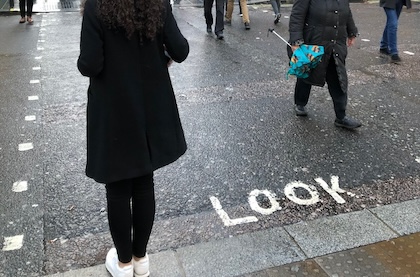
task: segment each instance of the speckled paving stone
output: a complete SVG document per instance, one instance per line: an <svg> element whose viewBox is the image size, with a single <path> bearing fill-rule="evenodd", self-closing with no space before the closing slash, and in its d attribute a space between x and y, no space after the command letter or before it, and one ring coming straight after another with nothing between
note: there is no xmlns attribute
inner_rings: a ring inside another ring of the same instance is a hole
<svg viewBox="0 0 420 277"><path fill-rule="evenodd" d="M315 260L328 274L328 276L383 276L387 277L406 276L420 276L420 234L395 239L390 241L382 242L358 248L337 253L316 258Z"/></svg>
<svg viewBox="0 0 420 277"><path fill-rule="evenodd" d="M239 276L235 276L238 277L270 277L267 272L266 270L263 271L255 272Z"/></svg>
<svg viewBox="0 0 420 277"><path fill-rule="evenodd" d="M401 203L388 205L375 208L371 210L374 213L380 218L394 230L403 235L409 234L411 233L420 232L420 199L413 200Z"/></svg>
<svg viewBox="0 0 420 277"><path fill-rule="evenodd" d="M303 261L269 269L266 270L268 277L308 277L306 276L315 277L328 277L324 270L312 259Z"/></svg>
<svg viewBox="0 0 420 277"><path fill-rule="evenodd" d="M386 255L390 257L395 265L396 270L402 269L400 270L406 271L412 276L420 276L420 232L412 235L406 236L383 242L375 244L376 245L370 247L371 249L375 247Z"/></svg>

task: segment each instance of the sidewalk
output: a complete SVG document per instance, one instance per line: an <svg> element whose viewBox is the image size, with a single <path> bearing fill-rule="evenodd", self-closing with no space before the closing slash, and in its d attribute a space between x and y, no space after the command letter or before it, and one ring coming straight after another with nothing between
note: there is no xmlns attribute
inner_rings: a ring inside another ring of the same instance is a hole
<svg viewBox="0 0 420 277"><path fill-rule="evenodd" d="M150 255L152 277L209 277L213 276L226 277L231 276L256 277L315 276L372 276L407 277L420 276L420 199L400 203L303 222L229 238L156 253ZM68 277L91 276L104 277L109 276L103 264L97 266L53 275L49 277Z"/></svg>

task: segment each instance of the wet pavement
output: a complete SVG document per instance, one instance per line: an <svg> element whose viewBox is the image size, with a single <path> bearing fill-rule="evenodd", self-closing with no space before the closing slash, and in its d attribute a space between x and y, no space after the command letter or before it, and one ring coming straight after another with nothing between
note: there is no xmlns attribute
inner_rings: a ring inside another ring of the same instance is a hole
<svg viewBox="0 0 420 277"><path fill-rule="evenodd" d="M157 218L149 248L154 276L260 276L282 276L286 270L305 275L302 268L335 277L333 270L349 271L348 276L361 276L370 269L362 266L368 258L368 266L402 267L402 274L378 276L417 276L419 255L420 141L419 93L420 89L420 22L419 3L414 3L413 11L401 13L399 43L403 65L394 65L378 54L379 26L384 24L384 14L376 4L352 4L353 13L361 35L358 45L350 50L347 62L350 85L349 114L361 120L365 126L353 133L335 127L332 105L326 88L314 88L308 107L309 118L297 118L293 112L293 76L286 80L287 62L286 49L280 40L266 32L273 27L286 37L290 6L283 6L281 23L274 27L270 5L250 5L251 31L245 31L240 16L235 16L231 26L226 26L224 42L206 33L202 9L192 5L182 5L173 8L180 28L190 42L192 52L185 63L172 65L170 71L189 148L185 156L175 163L156 172ZM0 160L1 168L0 191L0 244L23 235L22 246L14 250L0 251L0 276L35 276L75 270L64 276L107 276L102 265L106 252L112 244L108 231L103 187L84 177L85 149L85 119L87 79L80 76L76 68L81 20L79 12L36 13L34 25L18 24L19 16L0 16L0 69L1 75ZM382 249L394 245L405 251L404 266L388 252L383 256L368 247ZM415 242L406 246L398 239L409 234ZM22 185L27 180L27 191L11 190L12 184ZM18 144L32 143L31 151L18 151ZM35 120L27 120L26 116L35 116ZM373 267L370 276L377 273Z"/></svg>

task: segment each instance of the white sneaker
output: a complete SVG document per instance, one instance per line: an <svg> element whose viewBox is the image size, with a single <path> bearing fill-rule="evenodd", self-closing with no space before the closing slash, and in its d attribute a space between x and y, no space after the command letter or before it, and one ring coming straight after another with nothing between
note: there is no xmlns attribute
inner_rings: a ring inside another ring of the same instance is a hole
<svg viewBox="0 0 420 277"><path fill-rule="evenodd" d="M105 264L106 268L113 277L133 277L133 265L126 266L122 268L118 265L118 261L119 263L117 252L115 248L111 248L108 253L106 257L106 261Z"/></svg>
<svg viewBox="0 0 420 277"><path fill-rule="evenodd" d="M138 261L137 262L134 258L133 260L134 268L134 276L137 277L146 277L150 275L149 268L149 259L147 253L146 254L146 255Z"/></svg>

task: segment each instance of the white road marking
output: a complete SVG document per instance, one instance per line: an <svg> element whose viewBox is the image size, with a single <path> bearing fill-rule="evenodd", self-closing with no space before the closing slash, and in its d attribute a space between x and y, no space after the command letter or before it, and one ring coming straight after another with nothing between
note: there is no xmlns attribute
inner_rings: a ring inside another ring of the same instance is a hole
<svg viewBox="0 0 420 277"><path fill-rule="evenodd" d="M15 192L20 192L27 191L28 187L28 185L27 181L18 181L13 184L12 191Z"/></svg>
<svg viewBox="0 0 420 277"><path fill-rule="evenodd" d="M23 143L18 145L18 150L21 151L25 151L33 149L33 144L31 143Z"/></svg>
<svg viewBox="0 0 420 277"><path fill-rule="evenodd" d="M42 56L39 56L35 57L36 60L38 60L42 59Z"/></svg>
<svg viewBox="0 0 420 277"><path fill-rule="evenodd" d="M299 181L295 181L287 184L284 189L284 192L287 198L292 201L300 205L311 205L316 203L320 201L319 196L319 194L317 190L314 186L305 184L304 183ZM306 190L310 195L310 198L306 199L302 199L296 196L295 189L296 189L299 188Z"/></svg>
<svg viewBox="0 0 420 277"><path fill-rule="evenodd" d="M231 219L225 211L224 211L220 202L216 197L210 195L210 199L214 209L216 210L216 212L222 220L225 226L232 226L240 224L248 223L252 222L256 222L259 220L254 216L250 216L241 218Z"/></svg>
<svg viewBox="0 0 420 277"><path fill-rule="evenodd" d="M415 53L408 51L403 51L403 53L410 55L415 55Z"/></svg>
<svg viewBox="0 0 420 277"><path fill-rule="evenodd" d="M28 115L30 116L25 116L25 121L35 121L36 120L36 116L34 115Z"/></svg>
<svg viewBox="0 0 420 277"><path fill-rule="evenodd" d="M371 40L367 39L361 39L361 41L369 42Z"/></svg>
<svg viewBox="0 0 420 277"><path fill-rule="evenodd" d="M346 193L346 191L340 188L339 185L339 180L338 176L331 176L331 189L328 185L322 178L315 178L315 181L328 193L333 197L336 202L342 204L346 202L338 193ZM354 196L354 194L350 193L349 194L350 196Z"/></svg>
<svg viewBox="0 0 420 277"><path fill-rule="evenodd" d="M415 161L419 163L420 163L420 157L416 157Z"/></svg>
<svg viewBox="0 0 420 277"><path fill-rule="evenodd" d="M276 195L267 190L257 190L257 189L250 192L248 200L250 205L252 209L253 210L260 213L264 215L269 215L273 213L278 210L281 210L279 203L276 199ZM256 197L262 194L265 195L269 200L271 204L269 208L264 208L259 205Z"/></svg>
<svg viewBox="0 0 420 277"><path fill-rule="evenodd" d="M36 70L40 70L42 68L38 66L39 67L34 67L31 69Z"/></svg>
<svg viewBox="0 0 420 277"><path fill-rule="evenodd" d="M40 80L30 80L30 84L35 84L40 83Z"/></svg>
<svg viewBox="0 0 420 277"><path fill-rule="evenodd" d="M42 47L38 47L37 50L40 51L44 50L44 48Z"/></svg>
<svg viewBox="0 0 420 277"><path fill-rule="evenodd" d="M2 250L5 251L9 251L16 250L20 249L23 245L23 241L24 235L16 235L18 236L9 237L5 237L4 240L4 245Z"/></svg>
<svg viewBox="0 0 420 277"><path fill-rule="evenodd" d="M33 96L28 96L28 100L30 101L39 100L39 97L35 95Z"/></svg>

